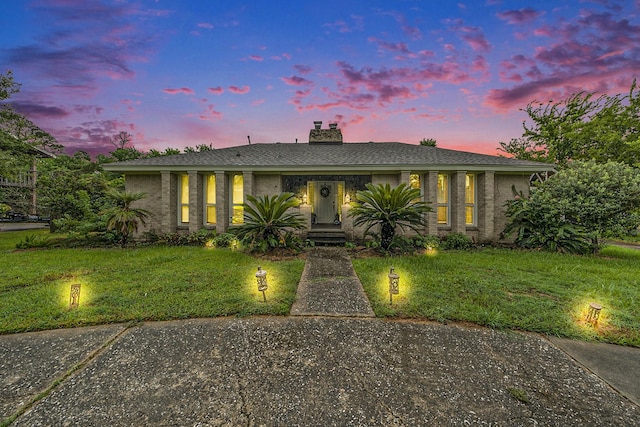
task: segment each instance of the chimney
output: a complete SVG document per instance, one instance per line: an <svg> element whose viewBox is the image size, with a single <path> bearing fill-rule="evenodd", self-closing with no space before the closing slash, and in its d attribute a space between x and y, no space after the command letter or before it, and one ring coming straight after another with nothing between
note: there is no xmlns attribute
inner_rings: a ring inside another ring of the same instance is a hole
<svg viewBox="0 0 640 427"><path fill-rule="evenodd" d="M322 121L314 121L314 129L311 129L309 135L309 143L312 144L339 145L343 143L343 138L341 130L337 128L337 123L329 123L329 129L321 129Z"/></svg>

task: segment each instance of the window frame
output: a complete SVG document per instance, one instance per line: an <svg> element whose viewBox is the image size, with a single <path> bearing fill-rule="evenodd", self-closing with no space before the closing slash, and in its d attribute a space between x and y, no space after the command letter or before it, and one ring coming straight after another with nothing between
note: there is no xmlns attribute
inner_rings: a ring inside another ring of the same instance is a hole
<svg viewBox="0 0 640 427"><path fill-rule="evenodd" d="M210 174L205 176L204 181L204 223L207 225L215 225L217 222L217 187L216 189L217 182L215 174ZM209 222L209 209L213 207L213 222ZM213 192L210 191L211 184L213 184ZM212 195L213 202L210 197L210 195ZM211 183L210 181L214 181Z"/></svg>
<svg viewBox="0 0 640 427"><path fill-rule="evenodd" d="M178 207L177 211L178 215L178 225L189 225L189 215L190 211L189 204L190 199L189 188L189 174L180 174L178 177L178 198L177 196Z"/></svg>
<svg viewBox="0 0 640 427"><path fill-rule="evenodd" d="M451 225L451 187L450 182L451 178L450 174L446 173L438 173L438 181L436 199L436 207L437 225L443 227L447 227ZM440 199L441 192L440 189L440 177L444 177L444 182L446 186L446 199L443 203ZM444 208L446 211L446 222L442 222L440 219L440 208Z"/></svg>
<svg viewBox="0 0 640 427"><path fill-rule="evenodd" d="M477 201L478 197L477 186L478 179L477 178L477 174L471 174L467 173L465 176L465 226L472 227L477 226ZM468 183L472 181L472 196L473 198L471 202L469 202L469 193L468 191L469 187ZM467 214L470 207L471 209L472 221L470 222L467 221Z"/></svg>

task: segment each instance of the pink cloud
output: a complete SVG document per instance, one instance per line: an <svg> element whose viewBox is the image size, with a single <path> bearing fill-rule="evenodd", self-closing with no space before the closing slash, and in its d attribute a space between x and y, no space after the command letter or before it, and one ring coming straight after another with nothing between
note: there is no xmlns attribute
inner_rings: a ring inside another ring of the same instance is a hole
<svg viewBox="0 0 640 427"><path fill-rule="evenodd" d="M485 53L490 51L491 47L490 43L486 39L483 33L479 28L475 27L470 27L466 26L460 28L461 34L461 38L476 52L481 52Z"/></svg>
<svg viewBox="0 0 640 427"><path fill-rule="evenodd" d="M394 43L384 41L374 38L376 37L371 37L367 40L375 43L378 45L379 49L393 52L397 52L405 54L409 54L410 52L406 43L402 42Z"/></svg>
<svg viewBox="0 0 640 427"><path fill-rule="evenodd" d="M288 53L282 53L281 56L286 59L289 60L291 59L291 55Z"/></svg>
<svg viewBox="0 0 640 427"><path fill-rule="evenodd" d="M510 24L515 25L519 25L527 23L533 21L543 14L542 13L531 8L525 8L517 10L510 10L502 12L497 13L497 17L505 21Z"/></svg>
<svg viewBox="0 0 640 427"><path fill-rule="evenodd" d="M219 86L217 87L211 87L207 89L208 92L215 95L221 95L224 91L225 90L221 87Z"/></svg>
<svg viewBox="0 0 640 427"><path fill-rule="evenodd" d="M206 111L199 115L199 119L201 120L208 121L215 121L220 120L223 116L221 112L215 110L215 108L213 104L209 104L211 105L208 105Z"/></svg>
<svg viewBox="0 0 640 427"><path fill-rule="evenodd" d="M309 66L298 64L294 65L293 68L301 74L305 75L310 73L312 70L313 69Z"/></svg>
<svg viewBox="0 0 640 427"><path fill-rule="evenodd" d="M231 93L241 95L246 94L250 92L250 87L246 85L241 87L235 86L233 85L228 88Z"/></svg>
<svg viewBox="0 0 640 427"><path fill-rule="evenodd" d="M281 77L281 80L288 85L295 86L301 86L310 85L314 84L310 81L302 77L297 76L293 75L295 76L287 77Z"/></svg>
<svg viewBox="0 0 640 427"><path fill-rule="evenodd" d="M198 22L197 27L202 28L209 29L213 29L214 27L215 26L210 23L206 22L202 22L204 23L199 23Z"/></svg>
<svg viewBox="0 0 640 427"><path fill-rule="evenodd" d="M251 105L256 106L258 106L263 104L267 101L264 99L259 99L251 102Z"/></svg>
<svg viewBox="0 0 640 427"><path fill-rule="evenodd" d="M169 88L163 89L163 93L164 92L171 95L181 94L190 95L194 95L195 93L192 89L185 87L181 87L183 88Z"/></svg>
<svg viewBox="0 0 640 427"><path fill-rule="evenodd" d="M261 62L264 60L264 57L263 57L259 55L252 55L248 58L254 61Z"/></svg>

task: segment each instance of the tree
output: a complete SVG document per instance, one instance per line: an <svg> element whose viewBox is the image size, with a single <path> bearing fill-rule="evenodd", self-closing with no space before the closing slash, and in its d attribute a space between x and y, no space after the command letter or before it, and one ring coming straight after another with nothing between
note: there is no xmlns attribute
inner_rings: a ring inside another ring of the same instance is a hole
<svg viewBox="0 0 640 427"><path fill-rule="evenodd" d="M379 243L384 250L390 249L398 226L403 230L407 228L419 232L419 228L425 225L424 214L432 209L426 203L420 200L421 194L419 188L411 188L408 184L403 183L392 189L389 184L379 184L375 187L372 183L366 185L367 189L356 192L356 199L348 215L354 218L354 226L366 225L364 233L366 234L375 226L380 226Z"/></svg>
<svg viewBox="0 0 640 427"><path fill-rule="evenodd" d="M139 223L146 224L146 219L151 213L146 209L132 207L133 203L144 198L146 193L137 192L137 193L125 191L110 191L108 195L116 201L116 206L110 208L105 211L106 217L107 231L115 230L120 236L120 241L122 248L126 247L130 236L138 230Z"/></svg>
<svg viewBox="0 0 640 427"><path fill-rule="evenodd" d="M235 234L252 250L258 249L263 252L279 247L286 247L291 240L291 230L305 228L305 219L298 213L287 212L289 209L298 206L298 201L292 193L285 192L281 194L272 196L254 197L250 195L246 195L248 203L244 204L244 223L234 230Z"/></svg>
<svg viewBox="0 0 640 427"><path fill-rule="evenodd" d="M0 129L23 143L33 146L40 147L49 151L58 152L62 150L63 146L57 143L54 137L37 126L23 115L14 111L12 107L8 102L0 103ZM4 75L0 75L0 101L4 101L10 98L14 94L18 93L20 89L20 85L14 81L12 71L8 70Z"/></svg>
<svg viewBox="0 0 640 427"><path fill-rule="evenodd" d="M579 92L560 102L530 103L524 110L529 117L531 124L523 123L524 131L522 138L513 140L508 143L501 143L501 151L516 157L526 159L530 156L537 160L547 160L564 166L573 160L595 160L601 163L611 161L625 163L632 166L640 167L640 96L634 79L628 95L602 95L596 98L595 93Z"/></svg>
<svg viewBox="0 0 640 427"><path fill-rule="evenodd" d="M437 142L435 139L431 138L427 139L425 138L420 141L420 145L423 146L428 146L435 147L437 146Z"/></svg>
<svg viewBox="0 0 640 427"><path fill-rule="evenodd" d="M585 248L574 241L591 240L593 251L597 250L599 237L625 234L640 227L640 171L625 164L610 162L602 164L593 161L573 162L536 188L528 199L521 196L508 203L507 215L510 221L505 230L506 235L517 234L516 241L528 247L544 247L555 250L565 247L567 251L578 252ZM571 245L575 246L576 250L572 250ZM566 240L569 244L561 243Z"/></svg>

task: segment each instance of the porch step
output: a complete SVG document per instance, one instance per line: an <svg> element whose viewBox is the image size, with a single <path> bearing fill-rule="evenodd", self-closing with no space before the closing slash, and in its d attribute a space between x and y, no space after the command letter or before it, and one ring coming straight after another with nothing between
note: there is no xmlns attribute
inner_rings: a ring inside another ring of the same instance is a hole
<svg viewBox="0 0 640 427"><path fill-rule="evenodd" d="M330 245L335 246L339 245L341 246L345 244L346 240L346 235L344 231L338 230L329 230L325 231L321 230L313 230L308 232L307 239L311 240L317 245Z"/></svg>

